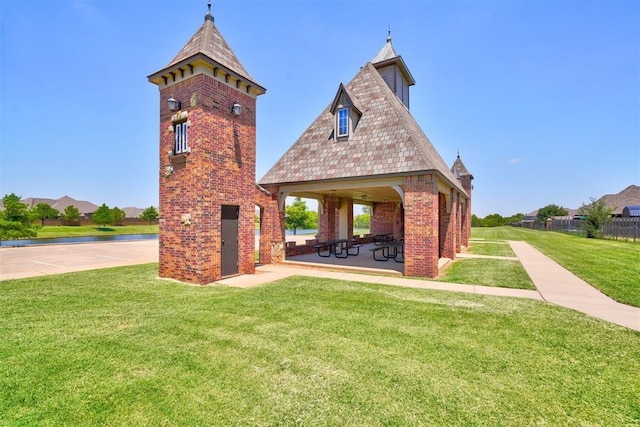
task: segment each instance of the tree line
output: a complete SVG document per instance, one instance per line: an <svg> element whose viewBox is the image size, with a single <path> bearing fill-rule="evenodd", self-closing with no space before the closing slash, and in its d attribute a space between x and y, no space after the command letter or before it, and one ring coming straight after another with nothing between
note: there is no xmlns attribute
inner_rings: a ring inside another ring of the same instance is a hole
<svg viewBox="0 0 640 427"><path fill-rule="evenodd" d="M46 203L40 203L30 209L27 205L21 202L21 197L13 193L5 195L2 199L4 207L0 214L0 240L6 240L37 237L38 228L44 227L45 220L61 218L66 225L79 225L81 216L79 209L72 205L67 206L62 213ZM109 225L122 225L126 215L124 211L118 207L110 208L104 203L92 214L92 220L99 228ZM151 206L143 211L139 218L149 221L149 224L158 218L159 214L155 207Z"/></svg>
<svg viewBox="0 0 640 427"><path fill-rule="evenodd" d="M585 230L588 238L597 238L602 237L602 228L611 221L611 215L615 211L616 207L607 206L604 201L591 198L588 204L583 203L578 210L578 219L582 220L582 226ZM480 218L474 214L472 216L472 227L493 227L520 224L526 216L520 212L507 218L495 213ZM555 204L549 204L539 209L534 221L539 224L543 224L550 218L568 216L568 209Z"/></svg>

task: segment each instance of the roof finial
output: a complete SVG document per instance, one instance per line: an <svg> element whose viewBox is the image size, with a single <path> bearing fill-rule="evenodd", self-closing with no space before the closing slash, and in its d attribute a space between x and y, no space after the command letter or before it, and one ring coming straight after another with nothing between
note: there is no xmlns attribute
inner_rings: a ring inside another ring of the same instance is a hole
<svg viewBox="0 0 640 427"><path fill-rule="evenodd" d="M388 33L387 42L390 43L392 39L391 37L391 33L390 24L388 26Z"/></svg>
<svg viewBox="0 0 640 427"><path fill-rule="evenodd" d="M214 22L214 18L211 12L211 0L208 0L207 7L208 7L208 11L206 15L205 16L205 21L208 20L212 20L210 21Z"/></svg>

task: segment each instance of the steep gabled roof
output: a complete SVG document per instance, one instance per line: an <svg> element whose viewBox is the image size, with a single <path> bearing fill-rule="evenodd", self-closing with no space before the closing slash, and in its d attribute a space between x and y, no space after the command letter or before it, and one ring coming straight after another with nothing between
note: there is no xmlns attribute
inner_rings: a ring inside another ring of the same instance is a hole
<svg viewBox="0 0 640 427"><path fill-rule="evenodd" d="M355 109L358 114L362 114L362 111L359 105L358 99L354 96L349 93L349 92L341 82L339 88L329 109L331 114L335 114L340 98L344 94L353 108Z"/></svg>
<svg viewBox="0 0 640 427"><path fill-rule="evenodd" d="M375 57L374 57L371 62L377 70L378 69L391 65L397 66L406 79L409 86L415 85L415 81L402 57L396 53L393 47L391 36L389 35L385 44Z"/></svg>
<svg viewBox="0 0 640 427"><path fill-rule="evenodd" d="M460 178L470 176L472 180L473 179L473 175L469 172L464 164L461 159L459 155L458 155L456 160L453 165L451 169L452 172L456 178Z"/></svg>
<svg viewBox="0 0 640 427"><path fill-rule="evenodd" d="M392 59L393 59L399 56L395 51L392 44L392 40L390 34L388 35L387 41L383 47L371 61L372 64L374 64Z"/></svg>
<svg viewBox="0 0 640 427"><path fill-rule="evenodd" d="M169 68L178 63L184 60L201 53L223 66L241 75L247 79L253 81L253 79L241 63L217 28L211 15L207 14L203 24L176 56L165 68Z"/></svg>
<svg viewBox="0 0 640 427"><path fill-rule="evenodd" d="M259 184L280 184L346 178L368 177L391 174L399 174L423 171L437 171L456 188L466 194L460 184L406 108L397 98L371 63L367 63L345 87L352 98L357 101L362 114L358 124L347 140L335 142L331 136L335 126L335 117L330 113L330 104L260 181Z"/></svg>
<svg viewBox="0 0 640 427"><path fill-rule="evenodd" d="M244 80L257 89L260 94L264 93L266 89L259 85L247 71L236 56L214 23L214 19L209 10L205 17L202 25L174 58L170 61L168 65L161 70L149 76L148 79L153 82L164 74L176 68L180 68L198 60L203 60L217 68L221 68L225 74L229 74L240 80Z"/></svg>

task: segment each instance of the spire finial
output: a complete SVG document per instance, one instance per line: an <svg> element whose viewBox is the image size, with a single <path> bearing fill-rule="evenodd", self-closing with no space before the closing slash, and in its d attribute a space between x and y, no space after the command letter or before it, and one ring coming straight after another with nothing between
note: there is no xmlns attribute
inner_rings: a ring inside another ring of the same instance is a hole
<svg viewBox="0 0 640 427"><path fill-rule="evenodd" d="M391 42L392 38L391 39L391 34L390 23L388 26L388 33L387 42Z"/></svg>
<svg viewBox="0 0 640 427"><path fill-rule="evenodd" d="M213 16L211 12L211 0L208 0L207 6L208 8L207 14L205 16L205 21L208 20L212 20L210 21L214 22L214 20Z"/></svg>

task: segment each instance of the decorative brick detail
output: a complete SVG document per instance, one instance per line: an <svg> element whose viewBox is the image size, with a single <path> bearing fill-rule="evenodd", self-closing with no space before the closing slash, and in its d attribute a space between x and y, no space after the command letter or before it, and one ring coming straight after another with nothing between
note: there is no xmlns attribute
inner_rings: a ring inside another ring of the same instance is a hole
<svg viewBox="0 0 640 427"><path fill-rule="evenodd" d="M255 272L254 251L255 242L254 223L255 202L253 196L255 189L255 99L204 74L200 74L160 90L160 225L159 229L160 257L159 276L197 284L206 284L221 279L221 205L239 205L238 230L238 274L251 274ZM180 100L189 122L188 134L189 154L180 155L184 158L178 163L172 155L174 142L172 113L166 105L166 100L171 97ZM237 99L243 107L242 114L237 116L230 115L230 107ZM184 215L191 215L191 225L185 225L181 220ZM164 175L169 166L173 168L172 172Z"/></svg>
<svg viewBox="0 0 640 427"><path fill-rule="evenodd" d="M438 275L439 246L438 241L438 193L437 176L430 174L405 177L405 208L404 212L405 222L405 275L432 278Z"/></svg>

